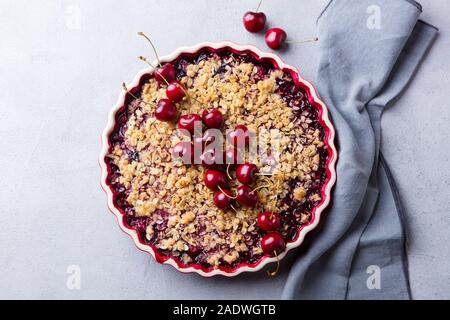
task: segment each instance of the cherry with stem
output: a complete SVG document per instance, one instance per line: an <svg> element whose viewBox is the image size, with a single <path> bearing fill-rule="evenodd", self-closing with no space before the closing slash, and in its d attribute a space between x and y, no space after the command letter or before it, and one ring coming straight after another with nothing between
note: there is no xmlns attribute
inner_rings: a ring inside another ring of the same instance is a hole
<svg viewBox="0 0 450 320"><path fill-rule="evenodd" d="M262 1L263 0L260 0L255 12L253 12L249 11L244 14L243 19L244 26L246 30L252 33L255 33L260 31L263 30L266 22L266 16L263 12L259 12L259 9L261 5Z"/></svg>
<svg viewBox="0 0 450 320"><path fill-rule="evenodd" d="M187 95L186 91L181 83L175 79L176 75L175 70L172 64L168 63L163 66L161 63L159 56L153 43L148 36L147 36L142 32L138 32L138 36L139 35L145 38L150 44L153 50L158 62L159 68L155 76L155 80L159 82L164 81L168 84L167 86L166 93L167 97L173 102L178 102L182 100ZM144 57L139 57L144 61L153 67Z"/></svg>
<svg viewBox="0 0 450 320"><path fill-rule="evenodd" d="M166 79L162 73L158 71L158 69L153 66L144 56L139 56L138 59L139 59L145 63L150 67L155 70L155 71L167 85L168 87L170 84L170 82ZM185 86L180 85L180 87L188 98L189 99L191 99L197 102L201 105L203 106L203 103L197 99L191 96L184 87Z"/></svg>
<svg viewBox="0 0 450 320"><path fill-rule="evenodd" d="M145 38L150 44L153 50L157 60L157 62L160 68L164 67L162 65L158 54L156 48L150 38L142 32L138 32L138 36L139 35ZM170 83L166 77L153 66L145 57L141 56L138 58L148 64L151 68L155 69L158 74L169 87ZM181 88L184 92L187 97L196 101L202 105L203 105L200 101L190 96L182 85L180 85Z"/></svg>
<svg viewBox="0 0 450 320"><path fill-rule="evenodd" d="M277 50L281 48L284 44L285 43L297 44L301 44L309 42L314 42L320 40L316 37L315 37L311 39L301 41L291 40L286 40L287 37L287 33L281 28L276 27L270 29L266 31L265 36L265 41L268 47L274 50Z"/></svg>
<svg viewBox="0 0 450 320"><path fill-rule="evenodd" d="M153 69L155 70L155 72L159 74L159 75L168 86L170 84L168 80L160 73L158 69L153 66L144 56L139 56L138 59L139 59L147 64ZM159 59L158 62L160 65Z"/></svg>

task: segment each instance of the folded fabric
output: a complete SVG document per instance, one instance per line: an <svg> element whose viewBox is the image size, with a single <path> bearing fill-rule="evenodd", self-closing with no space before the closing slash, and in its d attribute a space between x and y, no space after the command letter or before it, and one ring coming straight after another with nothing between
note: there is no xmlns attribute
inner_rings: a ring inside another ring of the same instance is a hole
<svg viewBox="0 0 450 320"><path fill-rule="evenodd" d="M299 252L287 279L283 293L284 299L409 299L410 295L404 245L405 238L402 220L402 211L393 178L385 161L379 154L380 142L380 123L381 115L386 106L390 105L409 82L437 33L437 29L418 20L422 8L417 2L406 0L332 0L318 19L318 35L320 43L320 60L317 84L319 94L329 109L337 132L338 157L337 168L337 182L333 192L331 205L322 217L320 231L313 234L308 248Z"/></svg>

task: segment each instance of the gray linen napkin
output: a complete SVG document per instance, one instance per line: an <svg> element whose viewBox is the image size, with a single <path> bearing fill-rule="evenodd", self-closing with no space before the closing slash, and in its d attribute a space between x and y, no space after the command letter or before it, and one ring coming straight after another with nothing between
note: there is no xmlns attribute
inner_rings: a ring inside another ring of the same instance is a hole
<svg viewBox="0 0 450 320"><path fill-rule="evenodd" d="M402 210L394 180L383 157L379 154L380 140L380 122L382 111L393 102L409 82L437 33L437 29L418 20L422 8L417 2L406 0L332 0L319 18L318 23L321 55L317 81L319 94L330 110L337 133L338 150L337 181L332 197L332 204L323 216L319 232L312 233L309 247L301 249L288 277L283 293L283 299L410 299L405 251L405 238L402 220Z"/></svg>

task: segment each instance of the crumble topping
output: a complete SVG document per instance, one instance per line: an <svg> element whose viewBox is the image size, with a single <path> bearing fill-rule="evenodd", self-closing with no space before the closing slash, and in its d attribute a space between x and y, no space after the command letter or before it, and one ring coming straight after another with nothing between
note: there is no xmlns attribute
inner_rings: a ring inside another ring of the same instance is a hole
<svg viewBox="0 0 450 320"><path fill-rule="evenodd" d="M216 268L221 265L231 267L239 263L255 263L263 256L259 241L262 233L256 223L257 215L263 211L278 211L282 220L282 226L280 232L287 241L295 239L300 227L310 222L312 209L321 200L320 189L325 179L324 166L327 155L323 130L318 121L317 110L308 103L305 92L295 86L290 75L261 63L232 54L221 56L214 54L204 54L203 59L191 60L183 59L177 62L178 78L185 86L190 97L177 104L179 114L195 113L200 114L206 108L218 108L224 114L225 122L224 128L233 128L240 124L246 125L250 131L258 132L278 129L280 134L276 148L279 153L277 160L257 158L251 161L256 164L260 172L271 172L271 176L259 176L254 187L261 187L258 191L259 201L255 208L236 207L237 211L217 209L212 200L213 194L203 183L203 168L198 165L186 166L179 160L172 159L172 147L183 139L175 135L176 124L158 121L153 115L157 100L166 98L164 85L160 85L151 77L141 88L140 97L144 102L135 99L129 103L124 112L126 120L119 124L110 137L112 147L107 157L111 170L108 181L116 193L116 204L124 210L129 225L139 231L144 240L155 246L162 254L174 257L186 264L197 263L204 267ZM238 185L234 178L230 183L230 189L235 190Z"/></svg>
<svg viewBox="0 0 450 320"><path fill-rule="evenodd" d="M306 195L306 191L303 187L299 187L294 189L293 194L294 199L298 201L302 201L305 197Z"/></svg>

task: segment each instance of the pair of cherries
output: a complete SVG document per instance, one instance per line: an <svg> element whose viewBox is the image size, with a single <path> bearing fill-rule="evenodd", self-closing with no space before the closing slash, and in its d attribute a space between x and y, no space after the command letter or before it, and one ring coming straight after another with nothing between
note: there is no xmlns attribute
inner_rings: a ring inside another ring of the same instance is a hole
<svg viewBox="0 0 450 320"><path fill-rule="evenodd" d="M216 108L204 110L201 117L197 114L189 114L181 115L177 124L178 128L187 131L190 135L194 135L196 130L202 130L204 124L209 128L219 129L223 125L224 121L223 114ZM173 153L176 156L183 159L185 164L190 163L190 164L194 163L194 144L199 145L204 146L211 142L212 137L207 131L198 138L194 138L194 143L190 141L181 141L174 146ZM210 167L210 158L215 156L210 154L208 149L207 151L201 155L202 165L205 167ZM189 155L187 160L185 157Z"/></svg>
<svg viewBox="0 0 450 320"><path fill-rule="evenodd" d="M237 165L236 172L236 179L243 184L236 189L236 196L233 197L230 190L226 189L227 185L227 176L223 172L216 170L206 170L204 177L205 185L212 190L217 190L214 194L213 201L218 208L224 210L230 205L232 199L235 199L240 204L247 207L254 207L257 203L259 199L257 193L249 186L255 179L257 171L256 165L248 163Z"/></svg>
<svg viewBox="0 0 450 320"><path fill-rule="evenodd" d="M191 135L195 134L196 127L202 129L203 123L209 128L217 129L221 128L224 122L223 116L219 109L215 108L211 108L203 111L201 116L197 114L189 114L181 115L179 119L177 124L178 128L184 130L188 131ZM209 142L210 136L206 134L201 137L201 141L198 141L203 144Z"/></svg>
<svg viewBox="0 0 450 320"><path fill-rule="evenodd" d="M243 19L244 26L246 30L252 33L258 32L264 29L266 21L266 15L262 12L255 12L249 11L244 14ZM265 41L268 47L274 50L280 49L284 43L287 37L287 33L283 29L279 28L271 28L266 31L265 36Z"/></svg>
<svg viewBox="0 0 450 320"><path fill-rule="evenodd" d="M256 174L258 170L255 164L247 163L237 165L236 170L236 179L242 184L237 188L235 197L232 196L230 190L225 189L227 184L227 177L223 172L216 170L206 170L204 179L206 186L213 190L220 189L214 193L213 200L217 207L223 210L227 208L230 204L232 199L235 199L240 204L247 207L254 207L257 203L259 199L257 193L248 186L253 183L256 178ZM250 133L248 129L245 125L237 125L233 131L228 134L228 139L234 147L225 153L225 156L227 163L238 163L239 153L237 148L240 142L244 141L244 147L248 147L250 140ZM214 184L218 181L218 187Z"/></svg>
<svg viewBox="0 0 450 320"><path fill-rule="evenodd" d="M181 101L186 95L186 91L182 84L176 80L176 72L175 68L172 64L166 63L158 68L155 73L155 79L158 83L162 84L163 83L167 84L166 93L167 99L162 99L158 101L155 111L155 116L157 120L164 121L173 121L176 117L177 110L175 104L176 103Z"/></svg>
<svg viewBox="0 0 450 320"><path fill-rule="evenodd" d="M257 222L258 226L263 230L269 232L261 238L261 247L264 253L268 255L275 255L281 253L287 247L284 240L280 233L276 231L280 226L281 223L279 215L277 212L266 211L259 214Z"/></svg>

